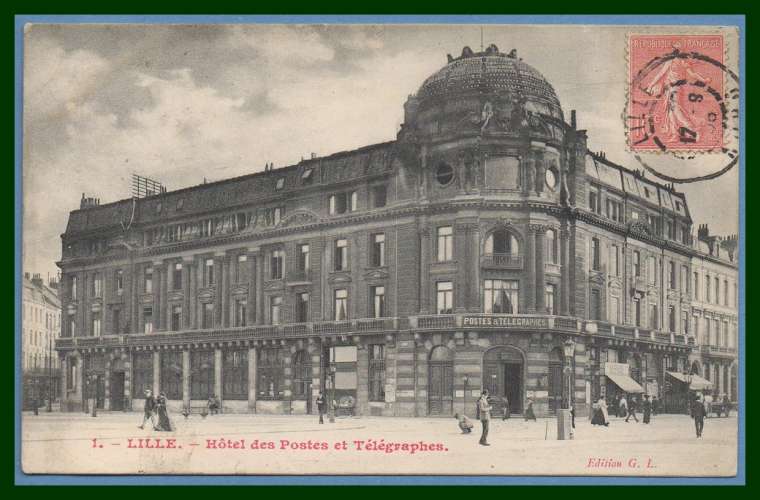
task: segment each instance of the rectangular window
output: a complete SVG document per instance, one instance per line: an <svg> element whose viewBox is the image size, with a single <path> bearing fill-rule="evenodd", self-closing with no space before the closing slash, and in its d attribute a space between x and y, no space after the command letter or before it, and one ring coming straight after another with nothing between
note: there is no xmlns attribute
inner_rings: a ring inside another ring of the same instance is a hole
<svg viewBox="0 0 760 500"><path fill-rule="evenodd" d="M724 280L723 295L723 305L728 307L729 303L729 284L727 280Z"/></svg>
<svg viewBox="0 0 760 500"><path fill-rule="evenodd" d="M144 293L153 293L153 267L146 267L144 270Z"/></svg>
<svg viewBox="0 0 760 500"><path fill-rule="evenodd" d="M656 257L650 255L647 260L647 266L648 284L657 284L657 266Z"/></svg>
<svg viewBox="0 0 760 500"><path fill-rule="evenodd" d="M650 304L649 324L649 328L653 329L657 329L659 324L658 317L658 308L656 304Z"/></svg>
<svg viewBox="0 0 760 500"><path fill-rule="evenodd" d="M348 269L348 244L346 239L339 239L335 241L334 250L334 271L343 271Z"/></svg>
<svg viewBox="0 0 760 500"><path fill-rule="evenodd" d="M372 317L376 318L380 318L385 317L385 291L384 286L370 286L370 296L372 311Z"/></svg>
<svg viewBox="0 0 760 500"><path fill-rule="evenodd" d="M598 211L598 196L596 192L594 191L590 191L589 196L589 210L592 212L597 213Z"/></svg>
<svg viewBox="0 0 760 500"><path fill-rule="evenodd" d="M676 285L677 281L676 276L676 266L674 261L670 261L668 262L669 266L669 285L670 289L676 289Z"/></svg>
<svg viewBox="0 0 760 500"><path fill-rule="evenodd" d="M714 300L715 304L719 304L720 302L720 297L719 293L720 285L720 278L716 276L714 279L714 287L715 291Z"/></svg>
<svg viewBox="0 0 760 500"><path fill-rule="evenodd" d="M173 305L171 309L171 331L180 331L182 328L182 305Z"/></svg>
<svg viewBox="0 0 760 500"><path fill-rule="evenodd" d="M209 329L213 327L214 323L214 304L209 302L203 304L202 315L202 329Z"/></svg>
<svg viewBox="0 0 760 500"><path fill-rule="evenodd" d="M371 266L376 267L380 267L385 265L385 235L382 233L372 235L371 260Z"/></svg>
<svg viewBox="0 0 760 500"><path fill-rule="evenodd" d="M608 272L613 276L620 276L619 263L619 249L617 245L610 245L609 267Z"/></svg>
<svg viewBox="0 0 760 500"><path fill-rule="evenodd" d="M247 310L247 300L243 298L239 298L235 300L234 310L235 310L234 322L235 320L234 326L239 327L245 327L247 323L246 324Z"/></svg>
<svg viewBox="0 0 760 500"><path fill-rule="evenodd" d="M453 227L450 226L437 227L437 262L447 262L453 260Z"/></svg>
<svg viewBox="0 0 760 500"><path fill-rule="evenodd" d="M248 349L235 349L233 350L223 350L223 360L222 381L223 391L222 398L226 400L248 400Z"/></svg>
<svg viewBox="0 0 760 500"><path fill-rule="evenodd" d="M689 276L688 267L682 264L681 269L680 277L681 285L681 292L685 294L689 292Z"/></svg>
<svg viewBox="0 0 760 500"><path fill-rule="evenodd" d="M710 302L711 300L711 291L710 286L711 288L711 283L710 276L706 274L705 281L705 302Z"/></svg>
<svg viewBox="0 0 760 500"><path fill-rule="evenodd" d="M673 306L669 306L668 311L668 323L669 331L671 332L675 332L676 330L676 312L674 307Z"/></svg>
<svg viewBox="0 0 760 500"><path fill-rule="evenodd" d="M634 276L639 277L641 276L641 256L639 251L634 251L633 254L633 272Z"/></svg>
<svg viewBox="0 0 760 500"><path fill-rule="evenodd" d="M547 314L553 315L557 314L555 301L556 293L556 285L552 284L547 284L545 290L545 296L546 310Z"/></svg>
<svg viewBox="0 0 760 500"><path fill-rule="evenodd" d="M484 311L488 314L519 314L519 282L516 280L494 280L488 279L484 281Z"/></svg>
<svg viewBox="0 0 760 500"><path fill-rule="evenodd" d="M334 292L334 321L344 321L348 319L348 293L346 289L336 289Z"/></svg>
<svg viewBox="0 0 760 500"><path fill-rule="evenodd" d="M206 400L215 395L214 390L215 364L215 353L211 350L196 351L192 350L190 353L190 359L191 371L190 375L191 389L191 399L200 400Z"/></svg>
<svg viewBox="0 0 760 500"><path fill-rule="evenodd" d="M173 267L172 282L174 290L181 290L183 286L183 278L182 273L183 267L182 263L175 263Z"/></svg>
<svg viewBox="0 0 760 500"><path fill-rule="evenodd" d="M437 314L453 314L453 283L450 281L442 281L436 283L436 290L437 294L436 301L437 306L436 310Z"/></svg>
<svg viewBox="0 0 760 500"><path fill-rule="evenodd" d="M78 300L77 299L77 277L75 276L71 276L70 281L69 290L69 294L72 301Z"/></svg>
<svg viewBox="0 0 760 500"><path fill-rule="evenodd" d="M296 294L296 322L300 323L304 323L309 321L309 293L304 292Z"/></svg>
<svg viewBox="0 0 760 500"><path fill-rule="evenodd" d="M238 254L236 261L236 268L235 273L236 283L247 283L249 280L249 271L248 256L245 254Z"/></svg>
<svg viewBox="0 0 760 500"><path fill-rule="evenodd" d="M380 185L373 188L373 207L378 208L385 207L387 203L387 189L385 185Z"/></svg>
<svg viewBox="0 0 760 500"><path fill-rule="evenodd" d="M601 319L601 292L597 289L591 289L591 301L589 313L589 319L597 321Z"/></svg>
<svg viewBox="0 0 760 500"><path fill-rule="evenodd" d="M138 352L133 352L132 360L133 378L132 382L133 394L134 398L143 398L145 390L153 390L153 363L154 359L153 352Z"/></svg>
<svg viewBox="0 0 760 500"><path fill-rule="evenodd" d="M213 258L209 258L205 260L204 273L204 282L205 286L209 287L215 285L215 264Z"/></svg>
<svg viewBox="0 0 760 500"><path fill-rule="evenodd" d="M153 312L152 307L143 307L143 331L145 334L149 334L153 332L153 316L152 318Z"/></svg>
<svg viewBox="0 0 760 500"><path fill-rule="evenodd" d="M277 400L282 399L283 395L282 386L284 377L283 368L283 356L281 348L262 348L258 350L257 377L257 391L258 399L267 400Z"/></svg>
<svg viewBox="0 0 760 500"><path fill-rule="evenodd" d="M122 295L124 286L123 279L123 270L120 269L115 271L114 288L116 295Z"/></svg>
<svg viewBox="0 0 760 500"><path fill-rule="evenodd" d="M91 328L91 335L97 337L101 337L101 315L98 311L97 313L92 313Z"/></svg>
<svg viewBox="0 0 760 500"><path fill-rule="evenodd" d="M558 264L558 253L556 231L553 229L546 230L544 247L545 261L552 264Z"/></svg>
<svg viewBox="0 0 760 500"><path fill-rule="evenodd" d="M350 211L356 211L358 203L358 196L356 192L352 192L348 193L340 193L329 196L329 214L334 215L343 214Z"/></svg>
<svg viewBox="0 0 760 500"><path fill-rule="evenodd" d="M592 238L591 247L591 252L592 270L601 270L601 264L600 259L601 261L600 248L600 242L598 238Z"/></svg>
<svg viewBox="0 0 760 500"><path fill-rule="evenodd" d="M102 289L102 281L100 273L94 273L92 276L92 288L91 292L93 297L97 298L101 297Z"/></svg>
<svg viewBox="0 0 760 500"><path fill-rule="evenodd" d="M270 279L275 280L283 279L284 251L280 249L272 251L270 259Z"/></svg>
<svg viewBox="0 0 760 500"><path fill-rule="evenodd" d="M76 327L76 318L75 314L70 314L69 317L69 324L70 336L74 338L77 334Z"/></svg>
<svg viewBox="0 0 760 500"><path fill-rule="evenodd" d="M688 312L686 311L682 311L681 318L681 333L685 335L688 335L689 331L689 321Z"/></svg>
<svg viewBox="0 0 760 500"><path fill-rule="evenodd" d="M160 356L160 378L161 386L160 390L165 392L167 399L172 400L182 400L182 386L183 368L182 359L183 353L180 351L161 351Z"/></svg>
<svg viewBox="0 0 760 500"><path fill-rule="evenodd" d="M641 303L639 299L634 299L633 301L634 313L634 324L638 327L642 326L642 320L641 322L642 317L641 312Z"/></svg>
<svg viewBox="0 0 760 500"><path fill-rule="evenodd" d="M121 323L120 318L121 314L121 310L117 308L112 310L112 333L117 334L121 333Z"/></svg>
<svg viewBox="0 0 760 500"><path fill-rule="evenodd" d="M369 357L369 378L368 382L369 388L369 401L385 401L385 368L384 345L380 344L372 344L368 345Z"/></svg>
<svg viewBox="0 0 760 500"><path fill-rule="evenodd" d="M282 297L278 296L271 296L270 299L270 325L279 325L281 321L281 317Z"/></svg>
<svg viewBox="0 0 760 500"><path fill-rule="evenodd" d="M310 248L309 244L301 244L298 248L298 258L297 263L299 272L308 273L310 266Z"/></svg>

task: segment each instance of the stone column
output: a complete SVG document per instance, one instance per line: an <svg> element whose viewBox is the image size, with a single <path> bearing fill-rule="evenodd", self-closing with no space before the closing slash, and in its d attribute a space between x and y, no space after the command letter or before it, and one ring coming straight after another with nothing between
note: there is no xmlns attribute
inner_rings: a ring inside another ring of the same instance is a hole
<svg viewBox="0 0 760 500"><path fill-rule="evenodd" d="M152 279L153 309L152 314L153 326L153 330L157 331L162 328L161 315L162 308L161 307L161 299L163 291L161 285L161 280L164 273L162 271L163 262L159 261L152 262L153 272Z"/></svg>
<svg viewBox="0 0 760 500"><path fill-rule="evenodd" d="M130 277L131 285L130 289L131 313L131 326L130 331L133 333L142 333L142 325L140 324L141 312L141 304L139 298L142 292L141 286L142 280L143 265L133 265L133 272Z"/></svg>
<svg viewBox="0 0 760 500"><path fill-rule="evenodd" d="M543 315L546 311L545 291L546 283L545 277L544 248L546 228L545 226L535 226L536 244L535 248L536 264L536 312Z"/></svg>
<svg viewBox="0 0 760 500"><path fill-rule="evenodd" d="M225 253L216 253L214 259L215 283L214 318L213 325L216 327L221 327L224 308L225 304L224 299L224 290L227 284L225 277Z"/></svg>
<svg viewBox="0 0 760 500"><path fill-rule="evenodd" d="M190 406L191 393L190 395L190 353L189 349L185 349L182 353L183 354L182 361L182 384L183 404L186 408Z"/></svg>
<svg viewBox="0 0 760 500"><path fill-rule="evenodd" d="M222 260L223 264L223 276L224 278L222 292L222 326L226 328L231 325L230 317L231 303L230 305L231 285L233 281L233 267L234 265L230 255L225 255Z"/></svg>
<svg viewBox="0 0 760 500"><path fill-rule="evenodd" d="M469 237L470 245L469 260L471 267L471 272L467 281L469 288L470 310L476 312L480 311L481 307L480 288L480 227L476 222L470 225Z"/></svg>
<svg viewBox="0 0 760 500"><path fill-rule="evenodd" d="M222 349L217 347L214 352L215 357L214 364L215 371L214 386L214 391L217 398L219 398L220 405L223 404L223 359L223 354Z"/></svg>
<svg viewBox="0 0 760 500"><path fill-rule="evenodd" d="M161 264L160 287L159 293L160 315L160 330L169 330L170 324L170 315L171 313L170 309L167 305L168 294L169 290L169 274L171 271L172 262L165 261Z"/></svg>
<svg viewBox="0 0 760 500"><path fill-rule="evenodd" d="M420 238L420 252L421 258L420 267L421 271L420 294L420 314L430 314L431 310L435 311L435 306L431 307L430 293L431 289L430 274L429 272L431 263L431 251L430 230L427 225L427 220L422 221L423 227L419 230Z"/></svg>
<svg viewBox="0 0 760 500"><path fill-rule="evenodd" d="M560 314L563 316L569 316L569 306L570 284L569 269L570 265L569 260L569 251L568 247L569 233L564 227L560 232L561 283L560 300Z"/></svg>
<svg viewBox="0 0 760 500"><path fill-rule="evenodd" d="M246 325L253 325L256 320L256 309L258 303L256 299L256 289L258 281L256 278L256 271L258 266L257 255L254 249L249 249L248 254L249 273L247 301L246 320Z"/></svg>
<svg viewBox="0 0 760 500"><path fill-rule="evenodd" d="M264 311L263 288L263 281L264 253L259 251L256 258L255 289L255 304L256 310L255 321L256 325L260 325L264 324Z"/></svg>
<svg viewBox="0 0 760 500"><path fill-rule="evenodd" d="M248 350L248 406L251 411L255 413L257 393L256 386L257 388L257 348L252 346Z"/></svg>
<svg viewBox="0 0 760 500"><path fill-rule="evenodd" d="M161 379L160 381L161 373L160 366L161 357L159 351L153 351L153 391L154 395L159 395L161 384L160 386Z"/></svg>
<svg viewBox="0 0 760 500"><path fill-rule="evenodd" d="M191 304L193 300L193 296L191 284L193 272L192 273L193 261L189 258L185 258L183 261L183 293L184 295L182 321L181 327L184 331L192 328L192 319Z"/></svg>
<svg viewBox="0 0 760 500"><path fill-rule="evenodd" d="M527 242L525 252L526 278L524 282L526 290L523 295L526 299L525 310L528 314L536 314L535 302L536 294L535 288L536 278L536 242L535 225L528 225Z"/></svg>

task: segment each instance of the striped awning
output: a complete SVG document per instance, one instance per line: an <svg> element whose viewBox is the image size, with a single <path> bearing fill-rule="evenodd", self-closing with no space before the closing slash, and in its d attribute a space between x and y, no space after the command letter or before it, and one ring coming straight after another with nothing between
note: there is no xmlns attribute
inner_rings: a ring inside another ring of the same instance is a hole
<svg viewBox="0 0 760 500"><path fill-rule="evenodd" d="M645 392L643 388L633 379L627 375L619 374L607 374L605 375L616 384L620 389L626 393L635 393L639 394Z"/></svg>

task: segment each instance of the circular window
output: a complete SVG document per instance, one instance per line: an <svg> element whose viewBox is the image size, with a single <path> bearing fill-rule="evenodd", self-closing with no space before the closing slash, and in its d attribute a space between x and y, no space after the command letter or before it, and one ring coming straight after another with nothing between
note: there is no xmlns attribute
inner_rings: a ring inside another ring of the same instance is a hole
<svg viewBox="0 0 760 500"><path fill-rule="evenodd" d="M436 179L440 185L446 186L451 183L454 177L454 172L453 168L449 165L445 163L440 163L436 171Z"/></svg>
<svg viewBox="0 0 760 500"><path fill-rule="evenodd" d="M551 189L555 189L557 184L557 172L552 168L546 170L545 175L545 181L547 186Z"/></svg>

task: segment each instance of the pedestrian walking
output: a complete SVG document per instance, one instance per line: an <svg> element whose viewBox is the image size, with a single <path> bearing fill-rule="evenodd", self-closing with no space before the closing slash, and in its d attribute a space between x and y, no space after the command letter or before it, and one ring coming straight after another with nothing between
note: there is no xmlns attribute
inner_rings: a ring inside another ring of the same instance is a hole
<svg viewBox="0 0 760 500"><path fill-rule="evenodd" d="M156 400L156 408L158 416L158 423L154 430L161 431L165 431L170 432L175 430L168 413L168 401L164 392L161 392L159 396Z"/></svg>
<svg viewBox="0 0 760 500"><path fill-rule="evenodd" d="M156 426L155 422L156 400L152 394L152 390L146 389L144 392L145 396L144 411L143 419L141 425L137 426L141 429L144 429L144 425L149 419L153 428Z"/></svg>
<svg viewBox="0 0 760 500"><path fill-rule="evenodd" d="M482 427L482 433L479 444L485 446L490 446L487 440L489 430L490 416L490 412L492 408L488 399L488 390L483 390L480 398L478 401L478 412Z"/></svg>
<svg viewBox="0 0 760 500"><path fill-rule="evenodd" d="M526 421L530 420L537 421L533 408L533 400L529 398L527 400L526 409L524 415L525 422Z"/></svg>
<svg viewBox="0 0 760 500"><path fill-rule="evenodd" d="M463 434L467 434L471 433L474 425L463 413L461 416L457 413L453 416L458 420L458 425Z"/></svg>
<svg viewBox="0 0 760 500"><path fill-rule="evenodd" d="M645 394L643 404L643 418L642 420L644 424L650 424L650 418L652 405L648 395Z"/></svg>
<svg viewBox="0 0 760 500"><path fill-rule="evenodd" d="M625 397L625 395L623 395L619 401L616 415L620 418L625 417L628 415L628 403Z"/></svg>
<svg viewBox="0 0 760 500"><path fill-rule="evenodd" d="M597 402L593 406L593 416L591 422L592 425L600 425L609 426L609 417L607 411L607 407L606 402L604 396L601 396Z"/></svg>
<svg viewBox="0 0 760 500"><path fill-rule="evenodd" d="M656 395L654 395L652 399L652 416L656 416L659 411L659 406L660 402Z"/></svg>
<svg viewBox="0 0 760 500"><path fill-rule="evenodd" d="M699 396L696 396L692 404L691 415L695 422L696 437L701 439L702 435L704 426L704 420L706 413L705 407L703 401L700 400Z"/></svg>
<svg viewBox="0 0 760 500"><path fill-rule="evenodd" d="M508 398L505 395L504 400L503 417L502 421L510 418L510 406Z"/></svg>
<svg viewBox="0 0 760 500"><path fill-rule="evenodd" d="M635 397L632 397L630 402L628 404L628 413L626 417L625 422L628 422L631 417L637 422L635 423L639 423L639 421L636 415L637 403Z"/></svg>
<svg viewBox="0 0 760 500"><path fill-rule="evenodd" d="M319 415L319 424L324 424L324 415L326 412L326 407L327 407L325 398L324 394L320 393L316 400L316 403Z"/></svg>

